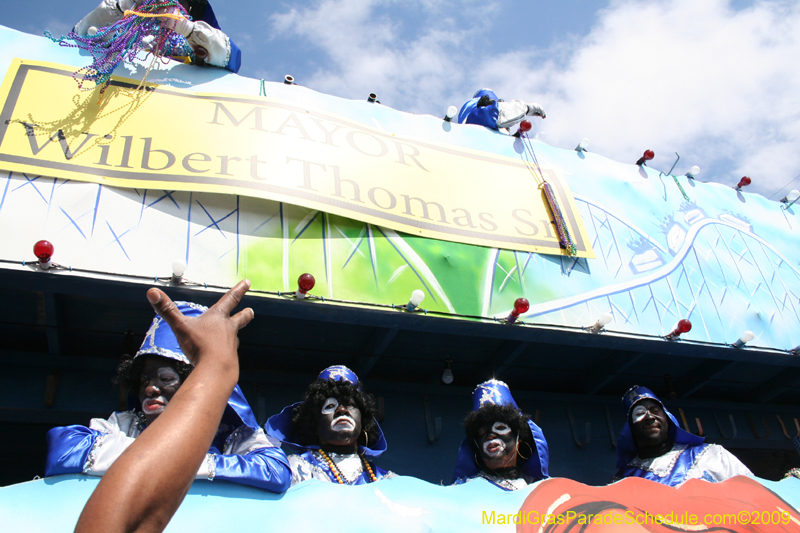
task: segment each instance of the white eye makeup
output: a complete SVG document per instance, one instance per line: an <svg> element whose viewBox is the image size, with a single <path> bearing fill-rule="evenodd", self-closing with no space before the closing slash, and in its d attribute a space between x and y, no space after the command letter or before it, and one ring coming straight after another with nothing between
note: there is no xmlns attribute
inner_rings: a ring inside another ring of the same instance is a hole
<svg viewBox="0 0 800 533"><path fill-rule="evenodd" d="M332 397L325 400L322 405L321 413L324 415L331 414L338 408L339 404L338 400Z"/></svg>
<svg viewBox="0 0 800 533"><path fill-rule="evenodd" d="M511 428L504 423L498 421L493 424L492 429L492 433L499 435L505 435L511 433Z"/></svg>
<svg viewBox="0 0 800 533"><path fill-rule="evenodd" d="M635 424L642 420L646 415L648 411L647 407L640 405L638 405L633 408L631 415L632 421Z"/></svg>

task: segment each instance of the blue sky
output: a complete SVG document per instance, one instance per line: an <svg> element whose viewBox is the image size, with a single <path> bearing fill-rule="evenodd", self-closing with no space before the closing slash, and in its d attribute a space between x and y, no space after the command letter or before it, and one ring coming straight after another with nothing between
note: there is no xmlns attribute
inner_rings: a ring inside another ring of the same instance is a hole
<svg viewBox="0 0 800 533"><path fill-rule="evenodd" d="M646 148L657 152L651 167L667 171L678 153L682 154L675 173L700 165L700 179L734 185L743 174L754 179L749 190L778 199L790 189L800 189L800 77L796 64L800 54L800 2L733 0L507 0L324 0L297 2L215 0L211 1L223 29L243 50L242 76L278 81L291 73L300 85L346 98L361 99L375 91L383 104L408 112L442 116L450 104L459 106L479 88L492 87L502 98L539 102L547 112L547 119L534 123L542 140L563 148L573 148L584 136L590 139L589 150L619 161L634 162ZM6 2L0 24L30 33L64 33L97 4L97 0L46 1L42 2Z"/></svg>

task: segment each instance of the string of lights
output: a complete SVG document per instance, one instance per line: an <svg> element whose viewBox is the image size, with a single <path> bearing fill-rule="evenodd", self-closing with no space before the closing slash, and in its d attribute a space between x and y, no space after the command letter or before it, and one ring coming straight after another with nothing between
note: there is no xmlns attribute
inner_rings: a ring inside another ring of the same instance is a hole
<svg viewBox="0 0 800 533"><path fill-rule="evenodd" d="M692 330L692 323L687 319L681 319L668 335L656 335L609 330L605 327L614 320L610 313L603 313L592 326L583 326L531 324L517 319L531 308L526 298L517 298L510 314L504 318L482 316L423 309L419 307L426 295L420 290L413 291L408 303L402 305L328 298L309 293L315 285L315 277L309 273L304 273L298 277L298 289L294 291L275 291L259 289L249 289L252 294L275 296L281 298L301 300L308 299L331 303L371 308L400 310L404 312L505 324L538 329L548 329L564 331L582 331L594 334L608 333L616 336L637 339L659 339L671 342L680 340L694 345L740 349L755 338L753 331L745 331L738 339L731 343L724 343L695 340L684 340L679 336ZM51 270L62 270L78 274L90 274L114 278L147 281L166 286L193 287L223 291L228 291L230 287L212 284L195 282L184 278L186 264L179 260L172 264L173 272L171 276L147 276L109 272L61 265L52 261L54 246L49 241L39 241L33 246L37 261L0 259L0 263L18 265L44 272ZM761 351L795 355L800 355L800 346L790 349L779 349L770 347L750 346Z"/></svg>

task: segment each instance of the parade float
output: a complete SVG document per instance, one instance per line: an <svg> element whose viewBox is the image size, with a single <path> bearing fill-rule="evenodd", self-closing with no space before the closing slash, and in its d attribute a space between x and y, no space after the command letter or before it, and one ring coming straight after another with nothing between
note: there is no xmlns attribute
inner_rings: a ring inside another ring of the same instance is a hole
<svg viewBox="0 0 800 533"><path fill-rule="evenodd" d="M241 335L241 385L261 422L297 397L319 370L333 363L351 366L376 396L390 449L380 463L401 477L353 488L308 482L279 495L219 482L196 481L167 530L229 529L235 521L272 531L338 528L350 531L566 531L576 527L753 531L799 530L800 480L775 481L799 459L791 438L800 436L797 407L800 397L800 284L799 207L746 192L745 184L702 182L678 160L657 169L654 160L615 162L585 149L555 148L524 133L516 137L444 118L403 112L373 101L332 97L293 83L251 79L214 69L146 58L120 63L106 86L80 90L76 73L91 61L87 53L0 27L2 120L0 124L0 281L4 374L0 410L6 441L0 515L9 531L70 531L98 479L76 474L28 481L42 472L45 430L54 425L85 424L125 403L109 380L120 355L135 350L151 321L145 288L158 285L176 298L208 304L245 276L254 284L247 302L258 317ZM660 392L686 430L732 449L758 476L712 484L695 480L675 489L632 478L604 487L613 474L616 439L625 417L618 398L636 382ZM549 439L552 478L516 492L503 492L483 481L448 487L473 386L493 376L506 381Z"/></svg>

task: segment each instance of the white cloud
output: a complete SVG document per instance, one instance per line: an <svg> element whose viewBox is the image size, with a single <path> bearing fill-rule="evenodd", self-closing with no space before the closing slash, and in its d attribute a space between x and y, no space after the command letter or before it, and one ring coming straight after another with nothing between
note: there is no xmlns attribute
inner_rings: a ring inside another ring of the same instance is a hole
<svg viewBox="0 0 800 533"><path fill-rule="evenodd" d="M294 8L271 17L273 31L282 37L294 35L320 47L330 60L317 70L310 80L303 80L303 84L324 92L350 98L365 98L371 92L376 92L383 103L399 109L419 111L422 103L425 108L444 109L451 103L446 101L450 93L463 84L464 72L457 64L457 58L467 52L473 28L460 28L456 22L443 14L443 5L427 0L409 1L397 9L410 10L414 15L398 21L392 19L389 9L394 2L375 0L324 0L314 7L305 9ZM415 24L413 28L404 27L402 22ZM430 102L447 102L431 106Z"/></svg>
<svg viewBox="0 0 800 533"><path fill-rule="evenodd" d="M697 163L704 171L700 178L733 184L745 173L753 178L753 190L769 195L800 173L800 150L791 150L800 144L800 72L792 67L789 58L800 57L800 9L796 3L763 2L740 12L732 11L725 0L678 1L617 1L604 11L590 35L574 44L566 61L541 61L538 56L515 53L487 62L479 71L498 79L497 88L514 97L539 100L548 112L548 119L539 127L547 131L551 143L570 149L584 136L590 137L594 151L620 161L635 161L645 149L652 148L657 154L652 166L667 171L672 164L676 150L683 156L676 173ZM501 82L500 73L516 72Z"/></svg>
<svg viewBox="0 0 800 533"><path fill-rule="evenodd" d="M695 163L703 169L700 179L733 184L745 173L753 178L752 190L770 195L800 172L800 70L794 68L794 58L800 57L800 4L793 2L765 1L736 12L726 0L616 0L599 13L592 31L584 37L567 36L548 49L515 49L514 32L536 31L535 24L517 28L513 16L500 11L499 5L476 2L456 7L424 0L407 0L403 5L387 0L323 0L311 8L293 9L271 17L272 32L281 37L296 36L316 45L328 58L304 85L339 96L357 99L375 91L383 103L402 110L440 115L449 104L460 104L479 87L492 87L501 97L539 102L547 110L548 118L536 126L547 132L550 144L572 149L583 136L591 139L590 150L619 161L635 161L646 148L657 152L652 167L668 171L677 150L683 157L674 172L684 172ZM488 57L484 43L506 40L508 53ZM391 9L403 9L401 21L392 19ZM800 179L791 186L800 189Z"/></svg>

